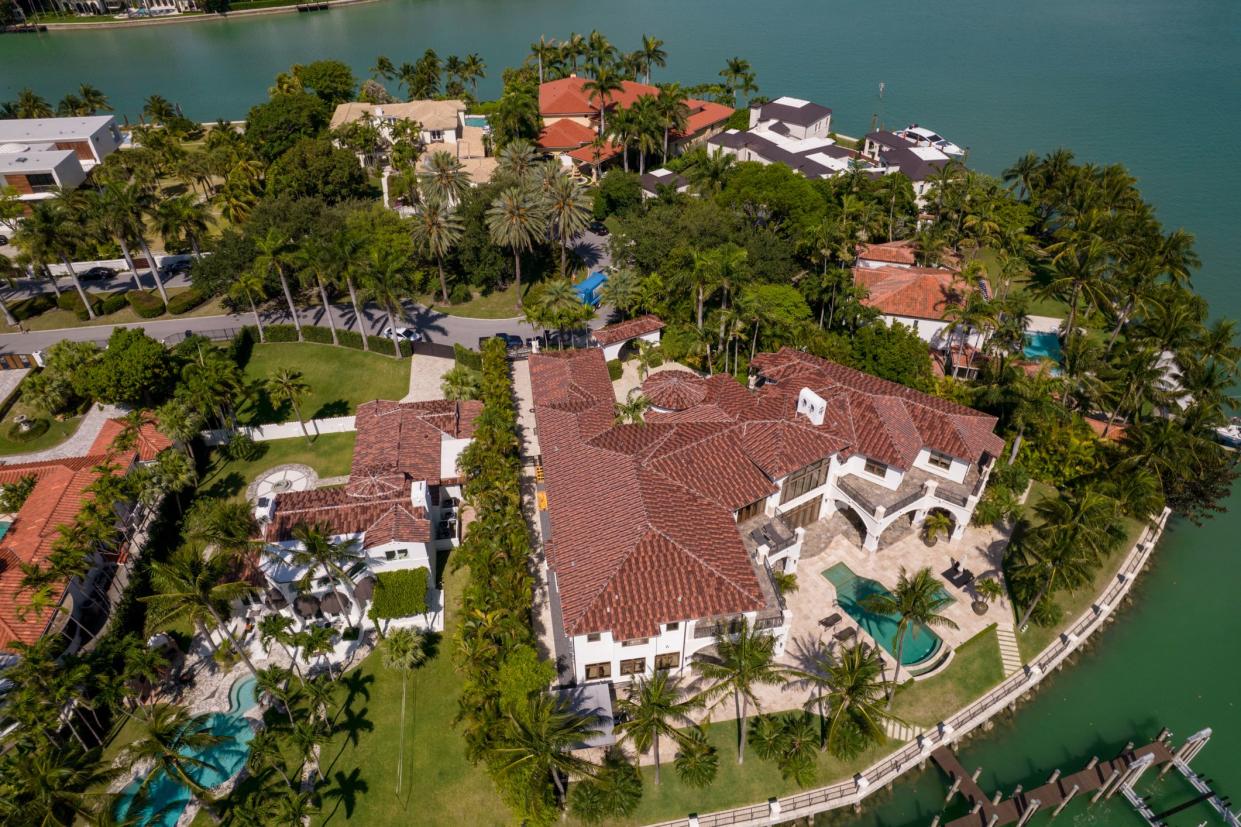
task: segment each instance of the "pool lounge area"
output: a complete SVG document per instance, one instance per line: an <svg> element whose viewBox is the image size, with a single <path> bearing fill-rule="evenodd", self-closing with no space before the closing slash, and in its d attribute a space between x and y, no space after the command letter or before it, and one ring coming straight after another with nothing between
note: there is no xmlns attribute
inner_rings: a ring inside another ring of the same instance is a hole
<svg viewBox="0 0 1241 827"><path fill-rule="evenodd" d="M896 616L872 612L863 607L866 598L878 594L891 594L879 581L856 575L845 563L836 563L821 573L835 587L840 608L847 614L890 655L896 656L898 620ZM933 664L944 649L944 642L936 633L923 624L911 624L906 633L901 653L901 666L910 668L916 675L919 666Z"/></svg>

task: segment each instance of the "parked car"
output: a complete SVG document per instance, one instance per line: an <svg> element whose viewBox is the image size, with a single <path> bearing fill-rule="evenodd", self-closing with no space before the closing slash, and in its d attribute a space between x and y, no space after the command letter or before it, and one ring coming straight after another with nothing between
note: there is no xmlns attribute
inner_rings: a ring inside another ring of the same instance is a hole
<svg viewBox="0 0 1241 827"><path fill-rule="evenodd" d="M609 231L606 225L603 221L595 220L590 223L589 229L596 234L601 236L605 236L609 235Z"/></svg>
<svg viewBox="0 0 1241 827"><path fill-rule="evenodd" d="M77 275L80 281L102 281L116 277L117 271L111 268L102 266L95 266Z"/></svg>
<svg viewBox="0 0 1241 827"><path fill-rule="evenodd" d="M187 273L192 269L193 259L183 259L162 266L161 271L166 276L175 276Z"/></svg>
<svg viewBox="0 0 1241 827"><path fill-rule="evenodd" d="M0 246L5 246L9 243L9 239L5 234L0 234Z"/></svg>
<svg viewBox="0 0 1241 827"><path fill-rule="evenodd" d="M413 328L405 327L396 327L395 332L396 337L412 342L429 342L430 338L427 333L418 331ZM391 338L393 334L393 328L389 326L383 329L382 336L386 338Z"/></svg>

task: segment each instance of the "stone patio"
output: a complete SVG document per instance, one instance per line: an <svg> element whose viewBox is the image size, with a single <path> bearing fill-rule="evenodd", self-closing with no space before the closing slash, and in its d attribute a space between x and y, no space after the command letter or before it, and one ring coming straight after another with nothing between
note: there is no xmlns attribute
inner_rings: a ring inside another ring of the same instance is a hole
<svg viewBox="0 0 1241 827"><path fill-rule="evenodd" d="M441 386L443 376L456 365L453 359L423 354L419 354L410 359L410 380L408 393L402 398L401 402L417 402L443 399L444 395Z"/></svg>

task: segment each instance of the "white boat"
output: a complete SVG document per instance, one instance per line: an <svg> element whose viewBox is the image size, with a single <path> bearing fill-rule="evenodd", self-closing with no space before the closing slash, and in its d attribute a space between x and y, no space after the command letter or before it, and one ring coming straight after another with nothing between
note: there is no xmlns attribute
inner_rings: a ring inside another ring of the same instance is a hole
<svg viewBox="0 0 1241 827"><path fill-rule="evenodd" d="M1241 417L1232 417L1228 425L1215 428L1216 440L1225 446L1235 449L1241 449Z"/></svg>
<svg viewBox="0 0 1241 827"><path fill-rule="evenodd" d="M965 154L963 149L931 130L912 124L905 129L897 132L897 135L918 145L933 147L950 156L961 156Z"/></svg>

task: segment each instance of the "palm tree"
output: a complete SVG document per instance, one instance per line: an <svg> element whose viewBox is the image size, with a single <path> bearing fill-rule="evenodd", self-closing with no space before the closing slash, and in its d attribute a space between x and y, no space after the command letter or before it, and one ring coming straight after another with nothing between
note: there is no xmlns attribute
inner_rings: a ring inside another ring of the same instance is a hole
<svg viewBox="0 0 1241 827"><path fill-rule="evenodd" d="M291 726L296 725L292 714L291 703L293 695L290 685L292 675L292 671L279 666L274 665L260 671L256 679L255 688L260 695L272 697L283 706Z"/></svg>
<svg viewBox="0 0 1241 827"><path fill-rule="evenodd" d="M363 274L367 291L383 308L387 317L395 358L401 358L400 344L396 332L396 317L403 314L402 298L410 286L408 272L409 262L407 256L400 251L384 245L370 245L364 265Z"/></svg>
<svg viewBox="0 0 1241 827"><path fill-rule="evenodd" d="M560 274L567 277L567 252L570 242L588 227L592 213L591 201L584 185L573 178L563 174L557 174L545 196L551 228L560 243Z"/></svg>
<svg viewBox="0 0 1241 827"><path fill-rule="evenodd" d="M47 100L43 98L30 89L25 88L19 91L16 101L16 107L15 117L21 119L48 118L55 116L54 110Z"/></svg>
<svg viewBox="0 0 1241 827"><path fill-rule="evenodd" d="M312 442L305 424L300 405L302 399L310 393L311 388L303 379L303 374L299 371L292 370L286 367L282 367L277 369L273 375L268 378L265 384L266 389L272 401L278 404L288 401L292 406L308 444Z"/></svg>
<svg viewBox="0 0 1241 827"><path fill-rule="evenodd" d="M684 132L688 127L689 109L686 96L680 85L676 83L672 83L661 86L656 107L663 129L662 157L666 163L669 155L669 145L670 135L672 131Z"/></svg>
<svg viewBox="0 0 1241 827"><path fill-rule="evenodd" d="M400 795L404 762L403 753L405 730L407 684L409 674L426 659L425 641L421 632L407 628L397 628L385 637L382 646L382 655L385 668L401 672L402 695L396 793Z"/></svg>
<svg viewBox="0 0 1241 827"><path fill-rule="evenodd" d="M115 797L105 792L106 788L121 772L102 760L98 750L85 751L77 747L57 748L47 745L36 749L17 749L10 751L0 770L3 774L5 791L0 796L0 821L13 824L54 825L90 822L101 817L114 805Z"/></svg>
<svg viewBox="0 0 1241 827"><path fill-rule="evenodd" d="M187 194L169 198L157 204L152 213L154 227L164 241L166 247L188 239L196 259L201 259L200 240L204 238L208 230L210 215L205 203L200 202L192 195Z"/></svg>
<svg viewBox="0 0 1241 827"><path fill-rule="evenodd" d="M338 346L339 342L333 309L329 301L327 285L340 271L351 264L350 260L341 258L341 251L336 242L336 236L341 233L329 234L317 234L309 236L295 252L295 258L301 266L303 277L308 274L313 281L318 293L324 314L328 321L333 344Z"/></svg>
<svg viewBox="0 0 1241 827"><path fill-rule="evenodd" d="M1065 301L1070 306L1065 325L1065 337L1076 336L1076 322L1083 298L1089 306L1100 307L1106 304L1110 295L1106 281L1109 270L1109 251L1103 239L1094 234L1077 234L1049 246L1047 251L1053 256L1048 281L1037 291L1043 295L1055 297Z"/></svg>
<svg viewBox="0 0 1241 827"><path fill-rule="evenodd" d="M451 206L452 202L435 197L425 202L413 219L412 231L415 243L423 252L434 257L436 261L441 291L441 300L447 305L450 301L443 260L460 241L464 230L464 224Z"/></svg>
<svg viewBox="0 0 1241 827"><path fill-rule="evenodd" d="M331 238L329 246L331 253L327 256L333 262L334 271L330 276L337 287L343 283L349 294L355 320L361 333L362 347L363 351L369 351L369 337L366 333L358 297L358 293L354 278L355 273L364 271L363 266L357 259L358 254L362 249L362 241L346 228L334 234Z"/></svg>
<svg viewBox="0 0 1241 827"><path fill-rule="evenodd" d="M423 160L423 169L417 174L425 201L438 200L451 207L458 205L470 187L470 179L461 161L443 149L429 153Z"/></svg>
<svg viewBox="0 0 1241 827"><path fill-rule="evenodd" d="M824 700L830 713L825 741L828 750L841 757L848 751L842 724L848 723L858 726L865 737L874 743L885 738L884 721L898 721L880 701L886 694L882 659L877 649L856 641L834 658L829 658L820 665L827 690Z"/></svg>
<svg viewBox="0 0 1241 827"><path fill-rule="evenodd" d="M135 191L128 187L122 186L110 185L92 193L92 216L97 225L109 235L116 239L134 280L135 288L141 289L142 285L129 248L129 242L134 240L135 216L140 216L141 208L135 197Z"/></svg>
<svg viewBox="0 0 1241 827"><path fill-rule="evenodd" d="M646 84L651 84L651 72L652 66L665 67L667 54L662 48L664 42L656 37L642 34L642 44L639 50L642 60L645 80Z"/></svg>
<svg viewBox="0 0 1241 827"><path fill-rule="evenodd" d="M739 57L735 57L727 59L725 69L721 70L719 74L725 81L725 85L733 100L733 107L737 108L737 96L739 92L748 95L756 92L758 88L755 83L755 77L749 62Z"/></svg>
<svg viewBox="0 0 1241 827"><path fill-rule="evenodd" d="M490 236L493 243L510 249L514 256L516 283L517 305L519 309L522 303L521 282L521 253L533 249L534 245L546 235L548 220L544 204L534 191L526 186L512 186L502 191L487 211L486 216Z"/></svg>
<svg viewBox="0 0 1241 827"><path fill-rule="evenodd" d="M869 612L897 617L895 668L893 679L888 689L887 709L891 706L895 687L899 681L903 648L906 634L912 625L916 637L919 626L958 629L957 623L938 612L953 602L945 593L939 581L929 568L922 568L909 577L902 566L895 589L890 592L882 592L867 596L862 602L862 606Z"/></svg>
<svg viewBox="0 0 1241 827"><path fill-rule="evenodd" d="M19 227L12 240L15 245L33 260L44 263L51 257L59 258L69 275L90 319L96 318L90 300L81 284L70 258L71 242L79 232L81 225L79 220L53 199L36 202L30 214Z"/></svg>
<svg viewBox="0 0 1241 827"><path fill-rule="evenodd" d="M325 574L335 579L349 603L358 608L358 619L354 626L362 624L361 606L354 597L354 583L346 568L361 560L355 540L332 541L332 528L326 523L313 524L301 523L293 528L292 535L298 543L298 547L282 552L293 567L306 569L298 587L307 591L320 569Z"/></svg>
<svg viewBox="0 0 1241 827"><path fill-rule="evenodd" d="M644 425L643 415L650 406L650 400L640 393L640 389L633 388L625 402L614 402L614 414L614 424L629 424Z"/></svg>
<svg viewBox="0 0 1241 827"><path fill-rule="evenodd" d="M473 97L477 97L477 80L486 76L485 63L477 53L471 53L464 59L461 76L463 81L470 83L471 87L471 93Z"/></svg>
<svg viewBox="0 0 1241 827"><path fill-rule="evenodd" d="M519 184L525 184L527 179L536 167L537 157L534 147L528 140L518 138L505 145L499 152L498 156L497 175L501 178L507 178Z"/></svg>
<svg viewBox="0 0 1241 827"><path fill-rule="evenodd" d="M697 706L693 699L686 699L676 680L665 670L659 670L650 678L640 676L629 686L626 698L618 700L618 708L626 719L616 727L623 740L630 740L640 755L653 750L656 784L660 784L660 763L659 738L668 738L679 744L687 740L681 728L693 726L689 713Z"/></svg>
<svg viewBox="0 0 1241 827"><path fill-rule="evenodd" d="M261 775L262 771L268 769L274 769L280 776L286 786L293 787L292 782L285 770L282 746L280 740L273 729L265 727L255 733L248 745L247 766L250 770L252 775Z"/></svg>
<svg viewBox="0 0 1241 827"><path fill-rule="evenodd" d="M617 51L604 35L597 30L593 30L586 40L585 53L589 61L591 70L596 78L605 70L610 70Z"/></svg>
<svg viewBox="0 0 1241 827"><path fill-rule="evenodd" d="M212 767L208 762L195 756L205 750L222 742L224 738L210 732L210 715L192 715L183 707L167 703L158 703L140 709L136 717L141 726L141 735L123 750L129 764L150 764L154 770L145 774L137 793L145 794L151 784L161 773L187 787L194 796L204 796L208 790L190 775L194 770L204 770Z"/></svg>
<svg viewBox="0 0 1241 827"><path fill-rule="evenodd" d="M305 341L299 316L289 285L286 270L295 260L293 243L283 231L275 227L270 227L265 235L253 240L257 254L253 265L257 271L267 275L274 271L278 278L285 296L293 324L297 332L298 342Z"/></svg>
<svg viewBox="0 0 1241 827"><path fill-rule="evenodd" d="M558 55L560 47L555 39L548 40L545 36L541 35L538 41L530 45L531 55L536 59L538 66L538 81L541 86L544 81L544 73L545 63L549 63Z"/></svg>
<svg viewBox="0 0 1241 827"><path fill-rule="evenodd" d="M620 147L622 156L623 168L625 172L629 171L628 157L631 146L636 142L638 135L638 121L632 108L615 111L609 123L607 133L607 139Z"/></svg>
<svg viewBox="0 0 1241 827"><path fill-rule="evenodd" d="M660 145L660 137L664 130L664 117L657 100L654 96L644 95L638 98L629 110L634 120L635 141L639 154L639 174L645 174L645 163L647 155L659 149Z"/></svg>
<svg viewBox="0 0 1241 827"><path fill-rule="evenodd" d="M577 713L561 705L553 695L540 693L529 698L527 709L510 712L497 745L493 749L500 774L518 772L525 778L542 780L551 777L562 801L565 795L564 777L575 773L590 775L596 766L572 752L584 742L598 734L596 716Z"/></svg>
<svg viewBox="0 0 1241 827"><path fill-rule="evenodd" d="M158 561L151 564L152 594L138 599L152 607L151 623L158 628L172 623L188 621L210 643L209 628L213 626L222 630L234 649L257 678L258 671L246 650L232 632L225 617L229 604L253 593L256 589L247 582L231 579L235 562L227 555L219 554L208 557L202 548L187 545L177 551L166 561Z"/></svg>
<svg viewBox="0 0 1241 827"><path fill-rule="evenodd" d="M265 342L265 334L261 318L258 311L256 299L260 301L264 300L266 287L264 275L253 267L239 273L228 290L229 297L235 301L243 299L248 302L256 325L260 342Z"/></svg>
<svg viewBox="0 0 1241 827"><path fill-rule="evenodd" d="M784 670L776 665L774 659L775 640L770 636L753 630L743 616L734 631L720 630L716 638L714 657L697 659L694 665L699 676L709 684L699 695L702 701L714 707L732 695L738 724L738 764L743 763L749 704L762 711L754 689L762 685L779 685L783 680Z"/></svg>
<svg viewBox="0 0 1241 827"><path fill-rule="evenodd" d="M624 89L623 82L616 75L612 69L606 66L599 66L594 77L583 82L581 90L591 97L597 97L600 120L598 132L601 136L607 134L606 119L606 109L614 93Z"/></svg>

